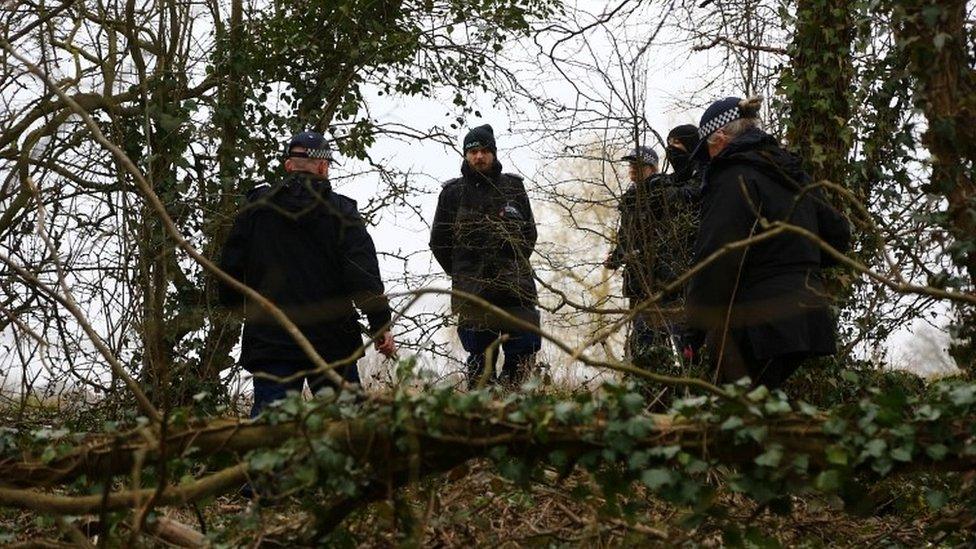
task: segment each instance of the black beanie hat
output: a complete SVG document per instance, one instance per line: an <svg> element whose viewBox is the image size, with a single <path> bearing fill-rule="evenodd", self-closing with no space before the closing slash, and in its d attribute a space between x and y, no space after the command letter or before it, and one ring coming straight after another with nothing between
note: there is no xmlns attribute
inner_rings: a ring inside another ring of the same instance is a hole
<svg viewBox="0 0 976 549"><path fill-rule="evenodd" d="M698 134L698 129L695 125L689 124L674 127L668 134L667 139L669 142L673 137L684 145L686 151L690 153L698 146L699 139Z"/></svg>
<svg viewBox="0 0 976 549"><path fill-rule="evenodd" d="M487 124L471 129L465 136L463 140L463 153L474 148L485 148L490 150L496 154L496 145L492 127Z"/></svg>

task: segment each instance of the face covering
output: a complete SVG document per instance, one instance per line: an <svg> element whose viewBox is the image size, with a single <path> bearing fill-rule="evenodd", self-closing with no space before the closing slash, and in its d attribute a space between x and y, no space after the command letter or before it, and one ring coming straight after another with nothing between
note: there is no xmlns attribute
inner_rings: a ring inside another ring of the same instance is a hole
<svg viewBox="0 0 976 549"><path fill-rule="evenodd" d="M687 152L672 146L667 146L666 151L667 157L674 169L674 173L679 174L683 174L687 172L691 165L691 155Z"/></svg>

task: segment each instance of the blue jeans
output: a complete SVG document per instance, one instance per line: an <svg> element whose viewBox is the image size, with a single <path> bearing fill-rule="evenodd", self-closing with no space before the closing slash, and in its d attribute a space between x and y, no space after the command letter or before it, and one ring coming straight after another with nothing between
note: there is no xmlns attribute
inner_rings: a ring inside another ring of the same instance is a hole
<svg viewBox="0 0 976 549"><path fill-rule="evenodd" d="M302 376L286 382L279 382L272 379L257 376L253 376L254 398L250 416L253 420L267 406L273 402L283 399L289 391L302 392L306 380L313 395L324 386L334 386L323 374L313 374ZM275 362L273 363L262 363L248 366L253 374L263 373L280 378L288 377L300 372L314 369L314 365L309 362ZM347 381L353 383L360 383L357 365L352 363L337 371Z"/></svg>
<svg viewBox="0 0 976 549"><path fill-rule="evenodd" d="M499 349L503 350L505 356L502 368L502 375L510 382L517 382L520 374L520 367L531 361L536 353L541 349L541 337L537 334L530 332L520 332L516 331L506 332L494 330L459 327L458 333L463 349L470 354L466 360L469 388L476 386L486 367L486 352L502 334L508 334L508 339L493 349L491 366L493 370ZM487 381L494 382L494 374Z"/></svg>

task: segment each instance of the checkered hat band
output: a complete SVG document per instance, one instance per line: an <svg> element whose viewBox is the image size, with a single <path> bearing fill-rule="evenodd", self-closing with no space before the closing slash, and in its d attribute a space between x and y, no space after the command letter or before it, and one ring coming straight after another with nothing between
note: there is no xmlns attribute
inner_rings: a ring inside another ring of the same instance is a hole
<svg viewBox="0 0 976 549"><path fill-rule="evenodd" d="M331 159L331 151L328 149L310 149L307 154L309 158L318 159Z"/></svg>
<svg viewBox="0 0 976 549"><path fill-rule="evenodd" d="M704 139L720 128L733 121L741 118L741 114L739 108L736 106L719 114L715 117L701 125L699 129L699 135L700 139Z"/></svg>

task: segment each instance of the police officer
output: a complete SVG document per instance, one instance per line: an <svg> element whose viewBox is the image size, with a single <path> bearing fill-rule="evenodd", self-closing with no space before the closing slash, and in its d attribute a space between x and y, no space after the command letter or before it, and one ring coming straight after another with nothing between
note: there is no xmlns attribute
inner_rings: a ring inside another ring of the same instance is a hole
<svg viewBox="0 0 976 549"><path fill-rule="evenodd" d="M691 256L691 246L695 228L697 199L699 186L694 162L690 160L690 153L698 139L688 140L684 127L677 127L668 135L668 158L676 172L662 175L658 170L659 157L650 147L639 146L620 159L629 163L630 187L624 192L619 203L620 219L615 246L605 263L606 268L617 269L623 266L623 290L633 309L670 284L688 268ZM646 366L656 362L658 366L673 363L673 352L682 340L683 329L673 315L663 314L661 309L680 307L682 292L673 290L661 298L653 307L645 308L634 317L628 348L630 356L637 362ZM654 353L654 349L663 350L664 354Z"/></svg>
<svg viewBox="0 0 976 549"><path fill-rule="evenodd" d="M674 183L687 188L692 194L692 201L696 200L700 185L700 164L692 155L699 142L697 127L691 124L684 124L671 129L667 137L666 157L672 169L670 176Z"/></svg>
<svg viewBox="0 0 976 549"><path fill-rule="evenodd" d="M461 166L461 177L445 182L441 191L431 231L430 246L436 260L451 278L454 290L472 294L503 310L514 318L538 326L537 294L533 269L529 262L537 237L532 208L520 176L504 173L498 160L494 135L490 124L470 129L463 141L464 159ZM536 333L527 331L459 296L452 296L452 310L459 317L458 336L463 347L469 354L467 361L469 387L476 386L484 375L492 382L499 343L505 357L501 373L505 381L512 385L517 384L534 363L534 357L541 347L541 339Z"/></svg>
<svg viewBox="0 0 976 549"><path fill-rule="evenodd" d="M261 185L249 194L247 203L239 212L221 255L220 268L279 306L307 337L321 357L329 363L348 360L340 372L348 382L359 383L355 354L363 344L356 306L367 315L376 350L389 357L395 354L395 343L388 326L392 316L380 276L375 248L354 201L332 190L328 177L333 158L328 142L321 133L306 131L294 135L285 148L284 166L287 176L274 186ZM250 372L283 378L314 367L286 330L256 304L225 284L219 285L220 302L230 306L243 306L245 315L241 360L243 367ZM328 382L321 373L286 382L255 375L253 418L268 404L285 396L287 391L301 391L307 379L313 393Z"/></svg>
<svg viewBox="0 0 976 549"><path fill-rule="evenodd" d="M787 232L724 253L693 277L688 287L687 308L691 325L704 332L712 363L723 382L733 382L748 375L755 384L778 387L808 358L836 353L836 323L829 313L820 269L833 263L816 242L800 234ZM849 248L850 228L846 219L826 201L821 191L801 167L801 159L781 148L776 139L761 130L758 112L762 98L743 99L731 97L714 102L703 114L699 128L700 143L695 156L708 163L704 169L702 214L695 247L695 263L701 262L730 243L763 235L760 220L786 222L813 233L842 253Z"/></svg>

